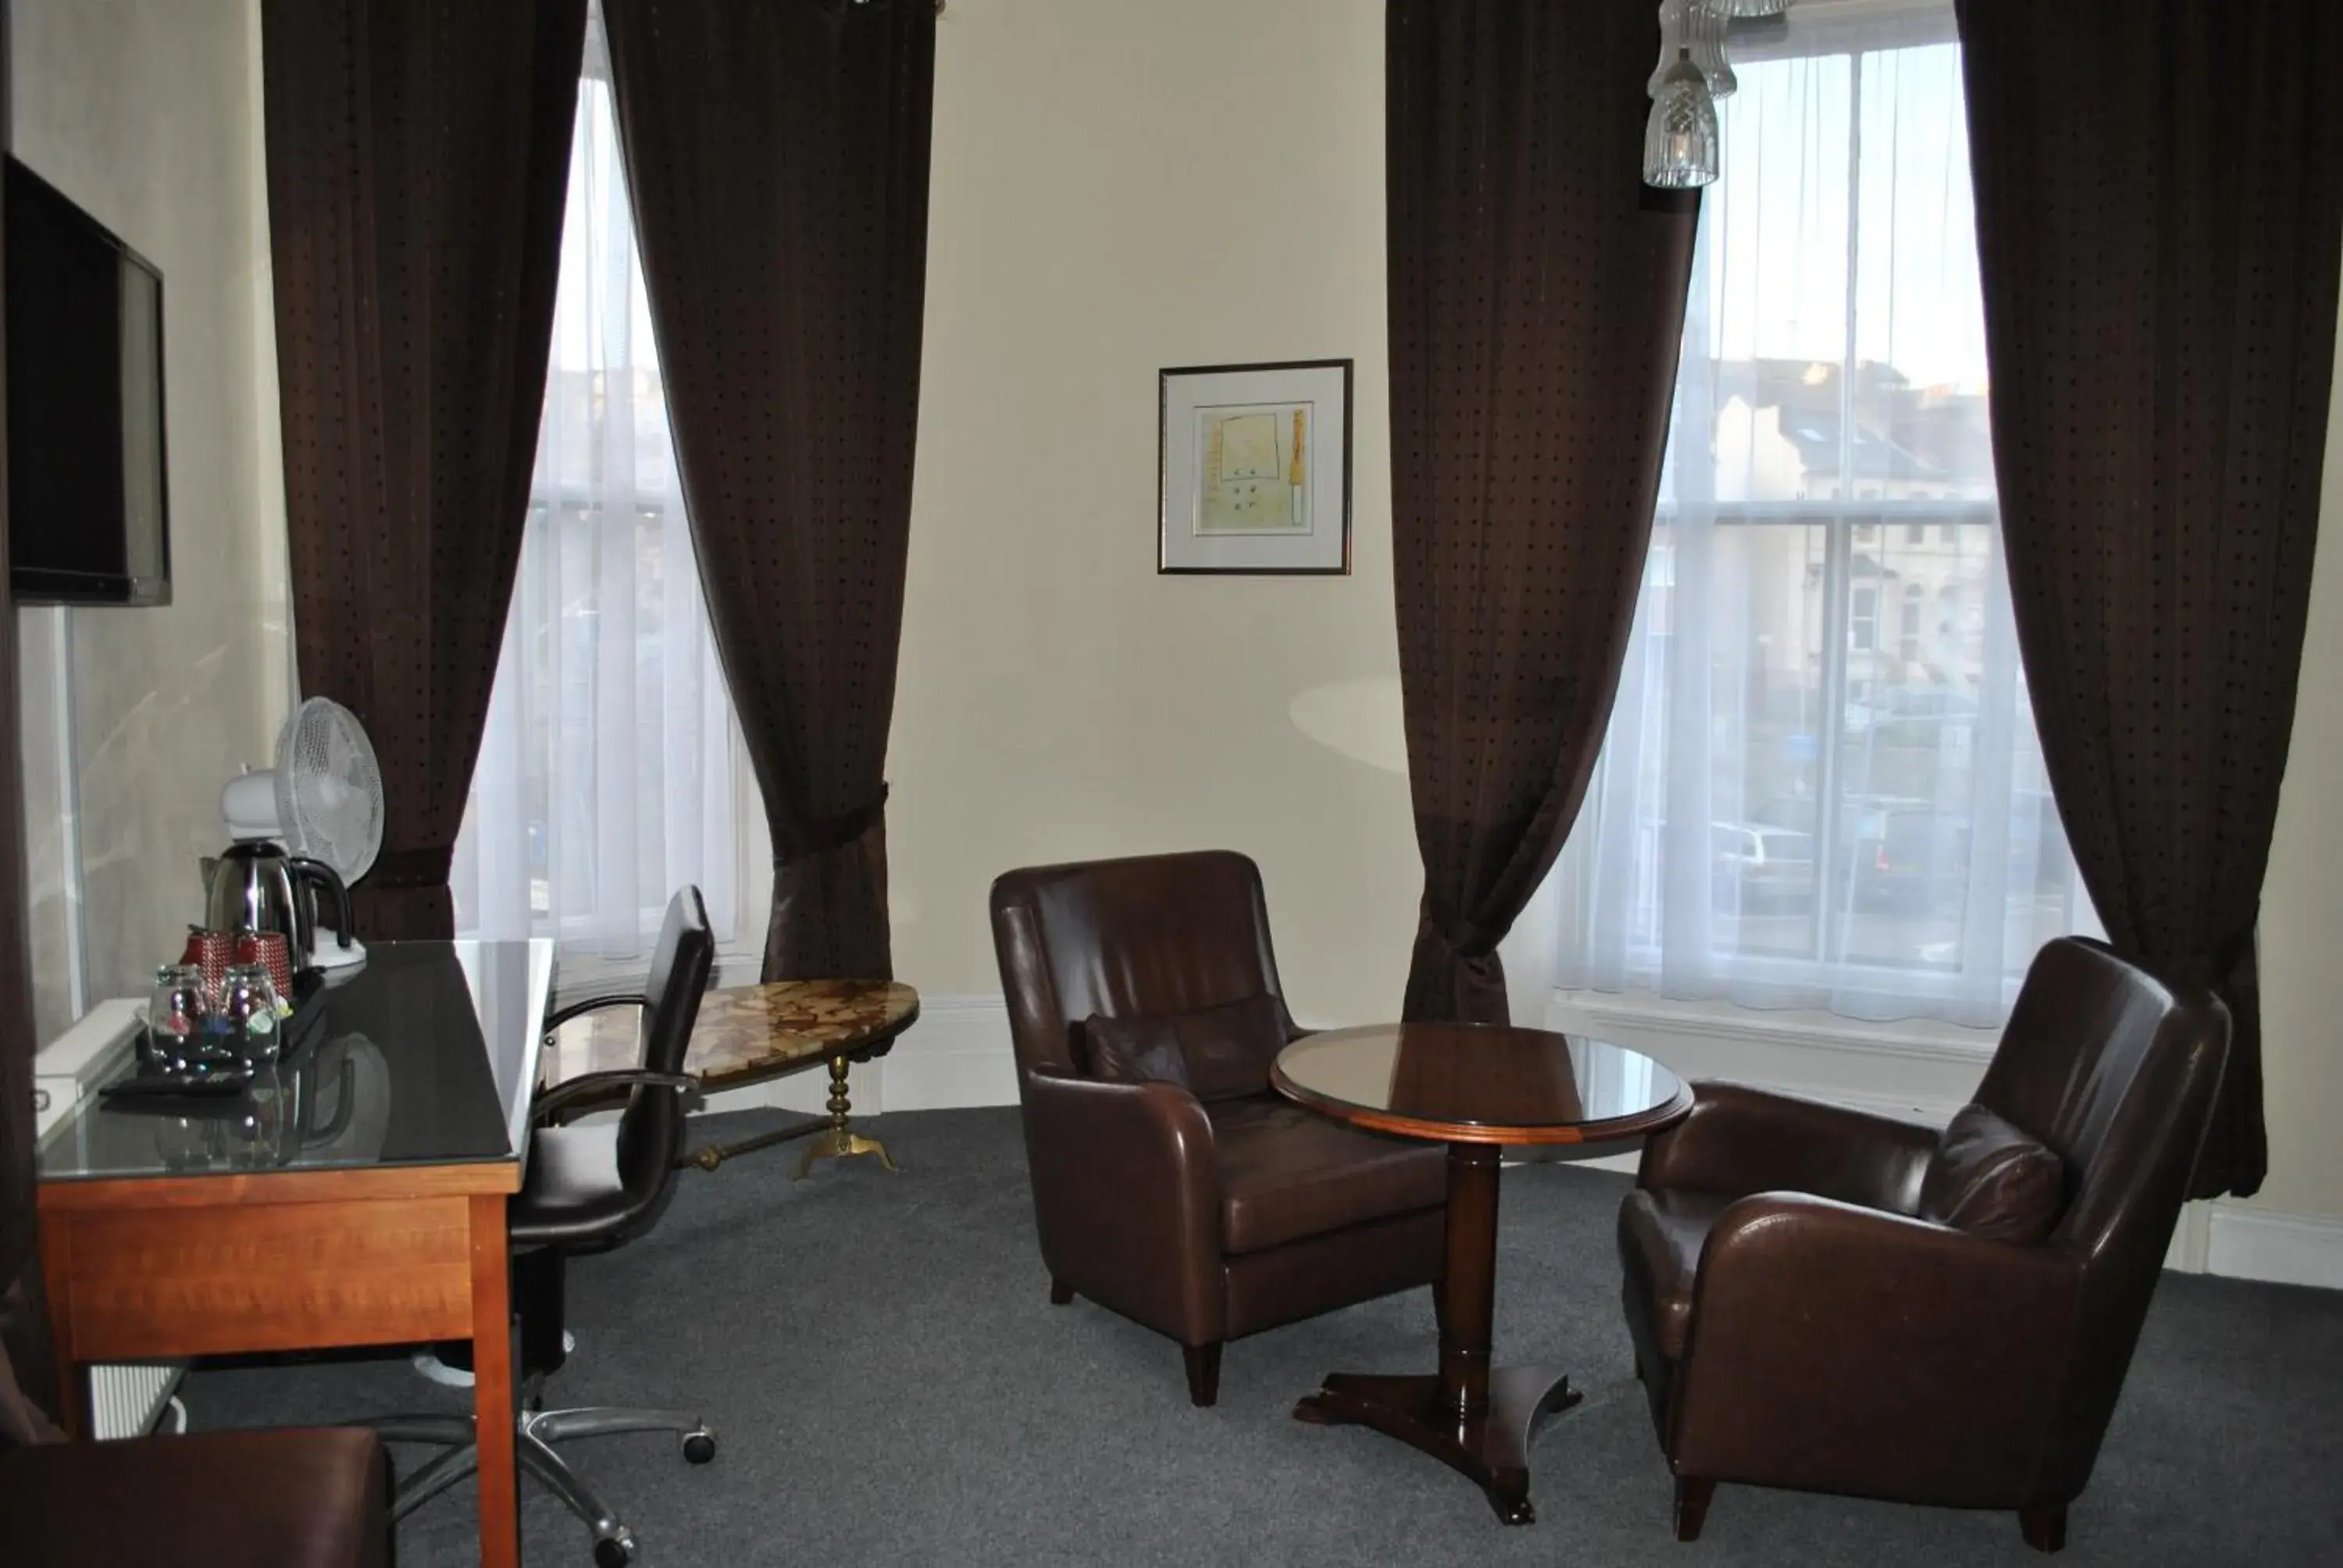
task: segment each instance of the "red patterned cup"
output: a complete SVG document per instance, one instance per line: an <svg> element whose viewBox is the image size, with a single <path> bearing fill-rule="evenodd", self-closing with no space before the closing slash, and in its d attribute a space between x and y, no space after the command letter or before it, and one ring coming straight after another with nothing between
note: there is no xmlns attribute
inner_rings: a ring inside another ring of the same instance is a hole
<svg viewBox="0 0 2343 1568"><path fill-rule="evenodd" d="M196 965L200 969L207 999L216 999L226 970L236 960L237 933L223 930L192 930L180 960L184 964Z"/></svg>
<svg viewBox="0 0 2343 1568"><path fill-rule="evenodd" d="M278 995L289 1003L291 1000L292 976L288 945L282 932L238 932L235 942L234 961L237 964L257 964L266 969Z"/></svg>

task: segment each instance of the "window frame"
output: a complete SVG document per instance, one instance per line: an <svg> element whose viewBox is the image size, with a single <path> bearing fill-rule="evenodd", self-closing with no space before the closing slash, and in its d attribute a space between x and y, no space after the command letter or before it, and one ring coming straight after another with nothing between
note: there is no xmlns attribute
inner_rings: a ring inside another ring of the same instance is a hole
<svg viewBox="0 0 2343 1568"><path fill-rule="evenodd" d="M1847 276L1839 375L1838 496L1704 503L1700 509L1718 528L1767 524L1817 527L1823 533L1821 714L1826 738L1818 748L1815 794L1814 926L1804 957L1735 954L1733 971L1755 986L1807 990L1845 989L1851 974L1875 973L1898 994L1930 1001L1955 1000L1981 963L2004 972L2004 953L1960 953L1947 965L1880 963L1857 957L1833 958L1852 902L1829 896L1833 869L1851 849L1842 845L1846 810L1838 781L1851 667L1859 655L1895 651L1903 646L1908 602L1875 582L1870 617L1855 614L1855 564L1859 548L1885 556L1899 533L1909 548L1957 546L1967 526L2000 527L1999 497L1887 498L1865 494L1855 467L1855 396L1859 370L1857 264L1864 216L1864 56L1958 42L1950 0L1811 0L1789 15L1786 30L1757 36L1745 53L1736 33L1735 53L1757 61L1847 56L1849 138L1845 191ZM1631 971L1654 976L1660 970L1664 917L1655 898L1635 901L1652 916L1624 933ZM2095 930L2097 923L2068 854L2061 924L2071 930ZM1924 627L1932 603L1962 631L1976 596L1960 591L1921 602ZM1674 571L1654 552L1645 569L1646 589ZM1664 498L1654 512L1655 535L1674 521L1676 506ZM1634 856L1641 878L1656 876L1657 855L1645 847ZM2003 974L2003 1005L2014 1000L2016 979ZM1855 645L1862 623L1872 628L1868 646ZM1638 820L1637 835L1656 830Z"/></svg>

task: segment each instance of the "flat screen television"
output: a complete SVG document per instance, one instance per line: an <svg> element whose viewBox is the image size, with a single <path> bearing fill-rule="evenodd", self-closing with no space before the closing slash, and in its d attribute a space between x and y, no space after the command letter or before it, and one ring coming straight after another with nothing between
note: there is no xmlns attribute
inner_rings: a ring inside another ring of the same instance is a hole
<svg viewBox="0 0 2343 1568"><path fill-rule="evenodd" d="M10 156L5 169L7 485L11 588L19 603L167 605L171 598L163 394L162 280L158 271L68 198Z"/></svg>

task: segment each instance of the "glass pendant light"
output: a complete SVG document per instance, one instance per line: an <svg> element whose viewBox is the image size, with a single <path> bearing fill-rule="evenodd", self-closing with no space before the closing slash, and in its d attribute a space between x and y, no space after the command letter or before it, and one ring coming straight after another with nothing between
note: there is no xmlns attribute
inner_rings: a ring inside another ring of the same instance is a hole
<svg viewBox="0 0 2343 1568"><path fill-rule="evenodd" d="M1722 0L1685 0L1686 16L1683 42L1689 46L1691 61L1704 75L1711 98L1721 100L1737 92L1737 81L1726 54L1725 44L1727 19Z"/></svg>
<svg viewBox="0 0 2343 1568"><path fill-rule="evenodd" d="M1655 89L1644 143L1644 182L1659 188L1703 187L1718 178L1719 126L1707 79L1687 45L1679 45L1676 61L1661 73Z"/></svg>
<svg viewBox="0 0 2343 1568"><path fill-rule="evenodd" d="M1647 86L1647 95L1656 98L1664 75L1686 48L1694 65L1703 72L1711 96L1719 99L1734 95L1738 85L1725 52L1726 19L1723 0L1663 0L1659 10L1662 46L1659 61Z"/></svg>

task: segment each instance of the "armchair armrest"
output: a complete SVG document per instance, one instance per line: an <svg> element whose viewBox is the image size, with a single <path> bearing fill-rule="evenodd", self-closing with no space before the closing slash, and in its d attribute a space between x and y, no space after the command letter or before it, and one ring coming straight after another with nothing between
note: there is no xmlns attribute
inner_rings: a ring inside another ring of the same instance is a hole
<svg viewBox="0 0 2343 1568"><path fill-rule="evenodd" d="M541 1032L548 1038L567 1022L590 1012L614 1007L624 1006L647 1009L650 1005L649 998L639 994L622 993L587 998L557 1010L546 1017Z"/></svg>
<svg viewBox="0 0 2343 1568"><path fill-rule="evenodd" d="M1201 1104L1185 1090L1165 1083L1111 1083L1029 1071L1023 1099L1037 1223L1044 1260L1055 1280L1186 1344L1201 1345L1224 1338L1221 1181L1212 1130Z"/></svg>
<svg viewBox="0 0 2343 1568"><path fill-rule="evenodd" d="M2072 1357L2083 1283L2082 1258L2063 1247L2006 1244L1925 1221L1804 1194L1771 1191L1737 1201L1716 1221L1703 1254L1674 1404L1670 1451L1677 1473L1972 1506L2016 1507L2036 1503L2036 1473Z"/></svg>
<svg viewBox="0 0 2343 1568"><path fill-rule="evenodd" d="M632 1069L598 1071L567 1080L537 1095L531 1105L531 1124L539 1125L566 1111L616 1103L624 1098L626 1091L638 1087L668 1088L694 1096L699 1088L698 1081L689 1075Z"/></svg>
<svg viewBox="0 0 2343 1568"><path fill-rule="evenodd" d="M1798 1191L1906 1215L1916 1210L1921 1179L1939 1136L1934 1128L1723 1081L1695 1083L1694 1108L1683 1121L1647 1141L1637 1176L1640 1187L1744 1195L1765 1191Z"/></svg>

